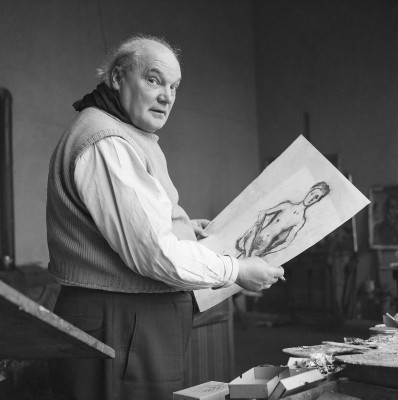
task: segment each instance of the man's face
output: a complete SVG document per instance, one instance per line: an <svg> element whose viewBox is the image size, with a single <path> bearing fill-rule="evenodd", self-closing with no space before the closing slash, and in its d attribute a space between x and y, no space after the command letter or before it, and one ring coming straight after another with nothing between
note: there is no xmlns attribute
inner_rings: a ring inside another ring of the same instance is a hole
<svg viewBox="0 0 398 400"><path fill-rule="evenodd" d="M123 71L116 68L112 74L112 87L119 92L119 99L122 107L129 116L134 126L144 131L152 133L163 127L167 120L173 106L176 96L176 91L181 79L181 72L179 63L172 52L162 45L156 42L148 42L143 52L139 65L132 66Z"/></svg>
<svg viewBox="0 0 398 400"><path fill-rule="evenodd" d="M324 192L322 189L318 188L314 188L308 193L303 202L305 206L309 206L317 202L323 197L324 193Z"/></svg>

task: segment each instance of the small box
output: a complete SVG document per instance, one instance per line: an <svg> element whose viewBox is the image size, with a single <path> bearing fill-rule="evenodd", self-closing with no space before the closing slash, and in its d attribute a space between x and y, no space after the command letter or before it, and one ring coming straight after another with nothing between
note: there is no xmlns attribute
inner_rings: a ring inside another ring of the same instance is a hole
<svg viewBox="0 0 398 400"><path fill-rule="evenodd" d="M273 390L274 390L280 379L290 376L289 368L285 367L265 366L258 366L247 371L229 383L230 399L255 398L267 398Z"/></svg>
<svg viewBox="0 0 398 400"><path fill-rule="evenodd" d="M173 393L173 400L225 400L229 392L228 384L223 382L210 381L205 383L185 389L178 391Z"/></svg>
<svg viewBox="0 0 398 400"><path fill-rule="evenodd" d="M316 369L311 370L307 370L306 372L300 372L289 377L280 379L275 388L269 397L269 400L277 400L281 398L301 391L310 389L325 380L325 377Z"/></svg>

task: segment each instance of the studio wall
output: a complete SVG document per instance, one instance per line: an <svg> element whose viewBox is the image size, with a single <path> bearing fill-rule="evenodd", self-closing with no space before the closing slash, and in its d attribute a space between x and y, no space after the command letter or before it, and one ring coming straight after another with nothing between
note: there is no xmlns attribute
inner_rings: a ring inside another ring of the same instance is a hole
<svg viewBox="0 0 398 400"><path fill-rule="evenodd" d="M398 184L398 57L398 3L393 0L274 0L268 1L254 0L256 55L256 69L258 124L261 162L278 155L300 134L305 133L303 113L308 113L310 117L310 142L324 154L337 154L342 172L351 174L355 185L367 196L372 186ZM370 249L368 243L368 207L357 215L358 240L359 244L358 285L365 279L376 280L378 272L383 283L395 292L395 285L390 271L379 270L379 255ZM394 259L394 255L384 251L381 261Z"/></svg>

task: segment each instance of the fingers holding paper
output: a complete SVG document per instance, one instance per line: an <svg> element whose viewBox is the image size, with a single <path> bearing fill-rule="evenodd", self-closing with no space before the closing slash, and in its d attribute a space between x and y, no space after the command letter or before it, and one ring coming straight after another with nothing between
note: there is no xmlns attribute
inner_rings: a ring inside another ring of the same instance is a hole
<svg viewBox="0 0 398 400"><path fill-rule="evenodd" d="M197 239L204 238L208 236L208 234L205 230L205 229L210 222L209 220L205 219L192 219L191 222L194 232L197 238Z"/></svg>
<svg viewBox="0 0 398 400"><path fill-rule="evenodd" d="M282 266L275 267L268 264L262 259L258 257L249 257L249 258L238 260L239 267L239 271L236 283L241 287L250 291L259 291L269 288L280 279L284 280L283 276L284 274L284 270Z"/></svg>

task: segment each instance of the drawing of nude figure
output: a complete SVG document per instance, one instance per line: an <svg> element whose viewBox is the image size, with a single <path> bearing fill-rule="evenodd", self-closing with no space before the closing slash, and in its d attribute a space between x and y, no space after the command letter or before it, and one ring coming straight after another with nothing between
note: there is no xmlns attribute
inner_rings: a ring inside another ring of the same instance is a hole
<svg viewBox="0 0 398 400"><path fill-rule="evenodd" d="M295 238L298 232L302 229L306 222L306 212L308 208L318 202L330 192L329 185L324 182L318 182L312 186L303 200L299 203L293 203L288 200L282 202L276 206L260 212L256 223L243 234L236 242L236 248L239 252L237 258L254 256L263 257L268 254L276 252L288 247Z"/></svg>

